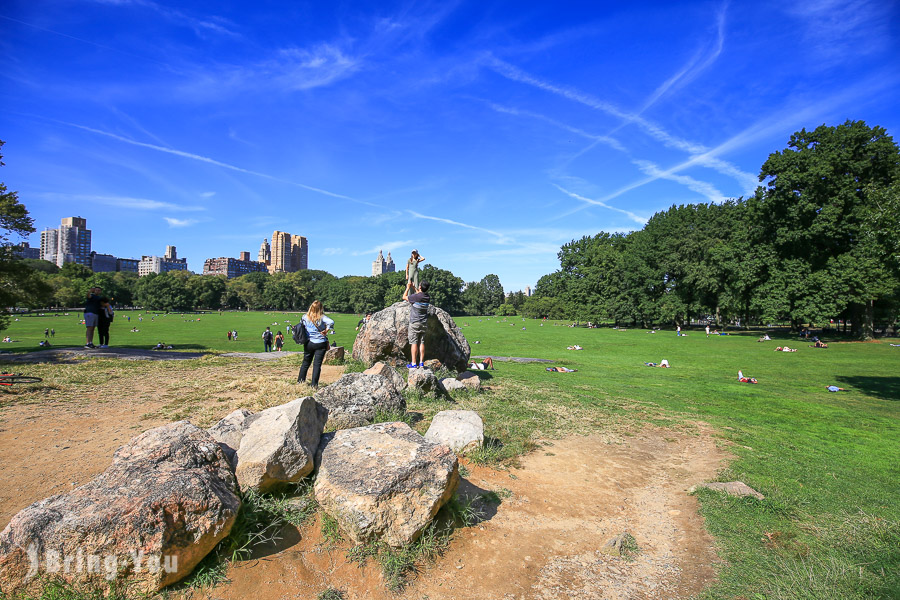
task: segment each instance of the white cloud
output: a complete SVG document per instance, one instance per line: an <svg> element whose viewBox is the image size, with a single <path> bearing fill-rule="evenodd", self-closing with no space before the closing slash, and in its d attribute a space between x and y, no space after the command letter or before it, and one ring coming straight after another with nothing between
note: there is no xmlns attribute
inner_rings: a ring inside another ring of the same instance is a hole
<svg viewBox="0 0 900 600"><path fill-rule="evenodd" d="M344 253L344 249L340 248L332 248L324 248L321 252L322 255L329 256L340 255Z"/></svg>
<svg viewBox="0 0 900 600"><path fill-rule="evenodd" d="M722 202L726 199L724 195L710 183L700 181L686 175L679 175L660 169L657 165L650 161L642 160L635 160L634 163L645 173L651 177L658 179L666 179L684 185L693 191L705 196L711 202L718 203Z"/></svg>
<svg viewBox="0 0 900 600"><path fill-rule="evenodd" d="M203 198L210 198L212 197L217 193L213 191L206 191L208 192L203 192L199 195Z"/></svg>
<svg viewBox="0 0 900 600"><path fill-rule="evenodd" d="M630 211L622 209L609 205L603 200L590 199L573 192L567 190L558 185L554 184L552 185L565 194L584 203L603 207L613 211L618 212L627 216L633 221L641 225L645 225L648 219Z"/></svg>
<svg viewBox="0 0 900 600"><path fill-rule="evenodd" d="M179 219L168 217L164 217L164 219L169 225L169 226L174 228L181 227L186 227L197 223L199 221L192 219Z"/></svg>
<svg viewBox="0 0 900 600"><path fill-rule="evenodd" d="M48 199L72 202L101 204L122 209L145 210L162 210L186 212L203 211L207 208L200 206L190 206L148 199L123 196L114 196L79 194L53 193L41 193L34 196Z"/></svg>

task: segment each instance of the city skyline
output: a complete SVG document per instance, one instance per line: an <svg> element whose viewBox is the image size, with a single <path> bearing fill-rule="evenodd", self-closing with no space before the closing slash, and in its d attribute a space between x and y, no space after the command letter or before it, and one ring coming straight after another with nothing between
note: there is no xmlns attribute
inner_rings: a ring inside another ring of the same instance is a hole
<svg viewBox="0 0 900 600"><path fill-rule="evenodd" d="M10 0L0 11L3 92L0 96L0 138L6 142L0 177L29 210L38 229L54 226L62 215L79 214L92 225L94 247L121 257L136 257L171 243L198 273L206 259L253 251L273 230L299 232L311 240L307 266L337 275L367 275L378 251L390 252L400 266L417 247L431 264L470 282L495 273L506 290L521 290L558 269L559 246L585 235L640 229L654 213L679 204L722 201L754 193L759 169L770 153L785 149L792 132L859 119L900 136L899 80L898 3L870 1L731 2L530 4L457 2L355 6L277 2L255 7L227 0L216 4L154 0ZM39 232L27 240L37 247Z"/></svg>

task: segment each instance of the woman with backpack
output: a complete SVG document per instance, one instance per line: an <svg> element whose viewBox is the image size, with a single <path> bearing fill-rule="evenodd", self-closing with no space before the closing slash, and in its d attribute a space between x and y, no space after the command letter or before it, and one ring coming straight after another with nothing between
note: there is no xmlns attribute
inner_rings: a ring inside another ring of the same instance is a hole
<svg viewBox="0 0 900 600"><path fill-rule="evenodd" d="M325 315L322 303L316 299L311 305L299 324L305 331L309 339L304 342L304 358L298 376L298 383L305 383L307 372L311 362L313 367L310 384L313 388L317 388L323 359L329 345L326 335L330 329L333 334L334 321Z"/></svg>

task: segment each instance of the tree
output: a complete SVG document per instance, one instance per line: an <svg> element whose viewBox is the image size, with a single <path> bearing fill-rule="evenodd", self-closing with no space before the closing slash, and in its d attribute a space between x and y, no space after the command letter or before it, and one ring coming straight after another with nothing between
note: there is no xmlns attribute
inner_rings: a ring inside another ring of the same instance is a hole
<svg viewBox="0 0 900 600"><path fill-rule="evenodd" d="M890 295L896 287L896 275L880 267L877 245L867 231L870 215L879 211L880 190L891 190L900 176L900 149L882 127L868 127L863 121L848 121L841 125L831 127L823 125L810 132L802 130L793 134L785 150L771 154L761 168L760 181L768 179L767 187L757 190L753 222L757 228L757 242L771 246L775 259L773 280L793 284L782 291L792 326L835 316L846 306L851 308L855 333L865 338L873 336L874 304Z"/></svg>
<svg viewBox="0 0 900 600"><path fill-rule="evenodd" d="M455 276L452 272L429 265L426 265L419 270L419 281L429 281L430 288L428 292L432 300L432 304L446 311L452 315L459 315L463 313L463 301L462 294L463 280Z"/></svg>
<svg viewBox="0 0 900 600"><path fill-rule="evenodd" d="M35 231L33 221L24 205L19 202L17 193L9 191L4 183L0 182L0 330L5 329L9 322L8 308L23 305L29 306L40 297L46 296L47 287L42 287L43 280L30 268L14 256L14 247L11 236L23 237ZM5 142L0 139L0 151ZM0 152L0 166L4 165Z"/></svg>

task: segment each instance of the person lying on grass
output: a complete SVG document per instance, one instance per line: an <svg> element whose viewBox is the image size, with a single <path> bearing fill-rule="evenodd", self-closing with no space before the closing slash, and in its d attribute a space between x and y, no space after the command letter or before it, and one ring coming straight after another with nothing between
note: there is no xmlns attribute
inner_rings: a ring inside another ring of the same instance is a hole
<svg viewBox="0 0 900 600"><path fill-rule="evenodd" d="M795 352L798 350L796 349L792 349L786 346L782 347L776 347L775 349L776 353L777 351L790 352Z"/></svg>
<svg viewBox="0 0 900 600"><path fill-rule="evenodd" d="M575 346L571 346L567 347L567 350L583 350L583 348L582 347L578 345L573 345Z"/></svg>
<svg viewBox="0 0 900 600"><path fill-rule="evenodd" d="M832 385L828 386L824 388L830 392L847 391L846 389L842 388Z"/></svg>
<svg viewBox="0 0 900 600"><path fill-rule="evenodd" d="M670 368L670 366L667 359L663 359L659 364L650 362L646 362L644 363L646 366L653 367Z"/></svg>
<svg viewBox="0 0 900 600"><path fill-rule="evenodd" d="M738 378L739 382L755 384L759 383L758 382L755 378L749 377L745 377L740 369L738 373Z"/></svg>
<svg viewBox="0 0 900 600"><path fill-rule="evenodd" d="M828 347L827 343L823 342L820 340L816 340L814 344L809 346L809 347L820 348L828 348Z"/></svg>
<svg viewBox="0 0 900 600"><path fill-rule="evenodd" d="M552 372L561 372L568 373L575 372L578 370L574 369L569 369L565 367L547 367L546 370Z"/></svg>
<svg viewBox="0 0 900 600"><path fill-rule="evenodd" d="M481 362L475 361L470 364L468 369L477 370L494 370L492 357L485 357Z"/></svg>

